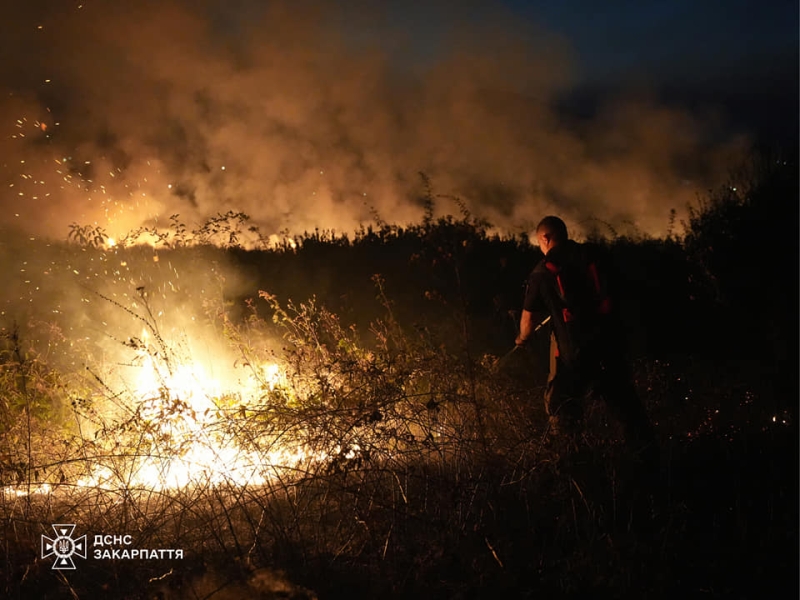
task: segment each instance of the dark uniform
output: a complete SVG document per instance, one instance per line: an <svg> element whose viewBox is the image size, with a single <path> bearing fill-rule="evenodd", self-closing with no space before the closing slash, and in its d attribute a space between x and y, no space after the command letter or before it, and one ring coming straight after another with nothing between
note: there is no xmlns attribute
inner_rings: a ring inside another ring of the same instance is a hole
<svg viewBox="0 0 800 600"><path fill-rule="evenodd" d="M612 413L623 425L628 443L640 447L652 444L654 436L648 417L634 389L626 360L623 336L608 290L608 265L598 247L568 240L551 249L530 274L523 308L533 313L535 322L551 317L550 371L545 396L545 406L553 427L573 432L582 415L582 401L589 394L596 393L603 397Z"/></svg>

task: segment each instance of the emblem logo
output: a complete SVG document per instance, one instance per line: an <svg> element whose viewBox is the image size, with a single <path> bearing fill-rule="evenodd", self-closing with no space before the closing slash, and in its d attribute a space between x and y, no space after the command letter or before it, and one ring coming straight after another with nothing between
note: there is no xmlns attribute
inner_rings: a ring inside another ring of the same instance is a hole
<svg viewBox="0 0 800 600"><path fill-rule="evenodd" d="M53 524L52 526L56 534L55 538L50 538L44 535L41 536L41 555L43 559L52 556L56 556L52 568L55 570L73 570L76 568L72 557L75 556L86 559L86 534L76 539L72 537L76 526L73 524Z"/></svg>

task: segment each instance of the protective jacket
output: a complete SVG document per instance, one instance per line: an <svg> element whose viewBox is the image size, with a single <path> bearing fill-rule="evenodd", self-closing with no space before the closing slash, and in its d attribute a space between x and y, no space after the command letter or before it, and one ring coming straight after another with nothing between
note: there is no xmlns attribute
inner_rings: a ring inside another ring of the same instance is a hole
<svg viewBox="0 0 800 600"><path fill-rule="evenodd" d="M577 366L587 360L595 360L606 353L619 351L620 334L615 325L614 309L610 295L606 262L599 248L590 244L580 244L570 239L552 249L543 260L538 263L529 276L523 308L533 313L540 321L549 314L557 347L557 354L565 364Z"/></svg>

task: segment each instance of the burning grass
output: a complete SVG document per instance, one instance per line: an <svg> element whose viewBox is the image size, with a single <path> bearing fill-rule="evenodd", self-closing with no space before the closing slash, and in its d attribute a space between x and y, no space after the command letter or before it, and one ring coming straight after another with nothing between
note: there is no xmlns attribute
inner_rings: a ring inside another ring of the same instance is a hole
<svg viewBox="0 0 800 600"><path fill-rule="evenodd" d="M636 382L662 439L662 471L644 473L599 402L588 402L585 432L569 450L547 439L541 396L545 380L536 348L502 373L495 370L488 330L503 330L506 321L487 319L486 282L530 264L531 248L511 240L491 239L473 222L445 220L415 229L385 228L348 242L316 234L270 253L212 249L168 236L160 248L111 244L86 229L81 248L48 247L25 256L30 288L6 290L33 300L3 332L0 356L0 440L3 592L8 596L93 597L99 591L113 597L315 597L368 597L611 594L619 596L674 595L779 589L796 563L795 469L784 458L797 453L793 412L780 403L774 374L749 358L722 361L681 353L668 358L643 356L635 363ZM130 537L132 542L114 549L184 550L183 559L78 558L75 572L56 571L40 551L41 535L52 536L54 523L74 523L79 534ZM662 259L663 289L652 288L653 296L667 305L700 289L685 285L687 268L678 243L622 240L616 252ZM269 279L281 292L240 301L241 281L225 263L235 257L243 267L259 260L270 266L249 284ZM390 265L402 254L398 277L368 279L379 251ZM329 300L286 301L304 276ZM35 289L44 289L55 272L71 281L51 294L44 316ZM368 295L378 309L368 318L343 320L349 301L366 311ZM337 273L320 282L319 257L342 261ZM338 284L358 296L330 309ZM315 274L303 276L305 255Z"/></svg>
<svg viewBox="0 0 800 600"><path fill-rule="evenodd" d="M187 340L167 338L143 292L135 309L104 298L143 325L142 333L119 343L123 357L104 365L91 365L75 385L63 384L62 398L48 398L52 407L69 397L72 408L64 421L36 414L30 397L20 413L28 417L28 439L8 463L20 466L3 488L3 511L18 543L64 514L90 532L115 531L136 532L137 544L174 546L177 539L195 556L235 549L238 557L258 564L297 545L314 556L357 557L380 541L384 558L391 551L395 523L415 518L421 502L439 504L442 490L428 490L432 478L444 477L454 482L460 521L477 509L475 491L457 489L476 476L476 451L489 457L528 442L529 432L489 422L488 412L500 409L497 383L446 351L425 335L407 336L393 319L375 323L366 343L354 328L344 328L335 315L311 301L283 308L274 297L262 292L273 316L265 321L253 310L244 323L235 324L221 313L219 327L228 341L228 353L215 356L216 366L194 361ZM6 373L14 371L20 393L40 385L48 368L16 334L7 338ZM208 374L225 359L240 370L233 389ZM281 331L281 352L251 341L273 339ZM372 531L369 524L389 518L389 530ZM534 467L519 454L519 476Z"/></svg>
<svg viewBox="0 0 800 600"><path fill-rule="evenodd" d="M569 454L546 442L540 396L542 389L532 374L526 383L493 371L491 358L471 363L449 352L426 332L408 334L388 315L365 337L314 302L286 306L264 293L270 309L268 320L253 309L243 323L219 322L231 353L222 356L239 370L234 389L210 375L220 368L192 360L187 343L165 338L141 301L145 331L121 345L128 381L115 369L87 371L78 390L65 383L60 394L73 402L63 423L31 401L21 412L29 421L29 446L23 441L0 500L5 526L7 576L21 582L6 587L49 593L59 589L83 598L99 580L117 597L145 597L129 585L173 597L222 593L217 587L255 596L278 587L297 598L314 596L272 569L286 568L290 579L331 595L334 585L346 585L353 595L399 595L433 589L446 596L501 589L514 593L537 589L560 595L587 589L633 590L642 585L669 587L670 571L679 567L668 545L693 518L682 500L659 496L680 490L692 469L676 465L692 456L690 446L719 438L707 414L696 418L701 431L682 432L681 440L664 439L665 449L676 454L665 473L644 477L599 403L590 405L586 434ZM73 573L53 572L50 561L39 557L38 541L54 522L75 522L87 535L130 535L136 549L184 549L184 560L130 561L89 557ZM16 389L52 391L60 387L39 384L55 376L23 346L22 335L6 339L5 373L15 372ZM648 363L637 371L667 396L707 393L700 382L677 379L670 364ZM650 405L656 419L671 413L668 401ZM274 338L280 331L281 349L254 342ZM751 433L722 431L737 444ZM679 431L684 422L660 425L662 433ZM356 583L349 579L355 571L373 574ZM762 520L777 537L775 516ZM645 565L662 561L662 570L650 573ZM747 410L753 395L735 398ZM664 476L678 481L660 491Z"/></svg>

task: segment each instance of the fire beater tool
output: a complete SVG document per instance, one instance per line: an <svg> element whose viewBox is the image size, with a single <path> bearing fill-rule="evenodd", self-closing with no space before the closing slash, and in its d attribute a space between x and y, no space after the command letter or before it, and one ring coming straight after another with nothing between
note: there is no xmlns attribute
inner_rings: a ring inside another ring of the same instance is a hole
<svg viewBox="0 0 800 600"><path fill-rule="evenodd" d="M502 366L513 354L519 350L521 346L514 345L516 346L503 356L495 360L493 367L496 370ZM534 329L531 335L534 335L541 330L543 326L547 324L551 320L551 316L547 316L544 320L539 323Z"/></svg>

